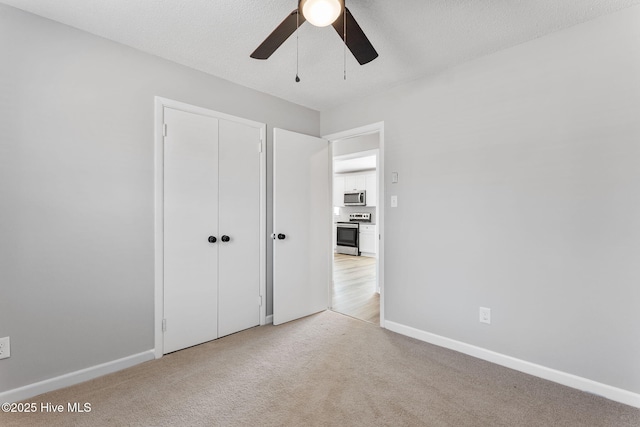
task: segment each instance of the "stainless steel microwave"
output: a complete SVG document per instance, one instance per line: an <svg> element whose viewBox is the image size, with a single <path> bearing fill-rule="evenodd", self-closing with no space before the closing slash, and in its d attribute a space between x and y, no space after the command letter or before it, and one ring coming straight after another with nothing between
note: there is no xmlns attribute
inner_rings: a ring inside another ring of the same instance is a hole
<svg viewBox="0 0 640 427"><path fill-rule="evenodd" d="M366 191L349 191L344 193L344 206L366 206Z"/></svg>

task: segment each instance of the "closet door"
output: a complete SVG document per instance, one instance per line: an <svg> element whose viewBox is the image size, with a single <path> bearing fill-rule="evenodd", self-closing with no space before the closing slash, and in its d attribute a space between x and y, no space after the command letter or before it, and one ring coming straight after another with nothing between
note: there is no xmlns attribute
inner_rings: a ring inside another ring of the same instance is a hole
<svg viewBox="0 0 640 427"><path fill-rule="evenodd" d="M260 321L260 144L260 129L238 122L219 119L219 229L220 235L219 258L218 331L220 337L258 325Z"/></svg>
<svg viewBox="0 0 640 427"><path fill-rule="evenodd" d="M214 339L218 337L218 253L220 241L218 231L218 119L164 107L164 118L168 133L164 139L164 318L166 322L163 353L167 353ZM210 242L210 235L217 242Z"/></svg>

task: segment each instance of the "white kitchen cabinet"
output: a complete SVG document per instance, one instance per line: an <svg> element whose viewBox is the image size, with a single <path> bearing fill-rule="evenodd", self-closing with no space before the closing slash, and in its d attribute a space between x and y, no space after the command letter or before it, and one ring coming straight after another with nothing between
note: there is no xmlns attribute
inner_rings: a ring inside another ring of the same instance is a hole
<svg viewBox="0 0 640 427"><path fill-rule="evenodd" d="M377 237L376 225L365 225L361 224L359 234L359 249L363 256L376 256L376 235Z"/></svg>
<svg viewBox="0 0 640 427"><path fill-rule="evenodd" d="M366 201L366 206L370 206L373 207L377 205L377 176L376 172L370 172L365 174L365 179Z"/></svg>
<svg viewBox="0 0 640 427"><path fill-rule="evenodd" d="M333 182L333 206L344 207L344 201L345 181L345 177L338 175L334 175Z"/></svg>
<svg viewBox="0 0 640 427"><path fill-rule="evenodd" d="M360 190L366 190L366 179L364 174L350 174L345 176L345 191Z"/></svg>

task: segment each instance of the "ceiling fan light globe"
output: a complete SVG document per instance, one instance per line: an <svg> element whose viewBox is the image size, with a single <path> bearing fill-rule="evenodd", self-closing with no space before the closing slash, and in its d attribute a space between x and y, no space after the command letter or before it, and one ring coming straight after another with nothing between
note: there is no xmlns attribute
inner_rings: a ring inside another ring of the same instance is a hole
<svg viewBox="0 0 640 427"><path fill-rule="evenodd" d="M343 3L339 0L301 0L300 5L302 13L306 20L310 22L313 26L324 27L330 25L338 18L342 11Z"/></svg>

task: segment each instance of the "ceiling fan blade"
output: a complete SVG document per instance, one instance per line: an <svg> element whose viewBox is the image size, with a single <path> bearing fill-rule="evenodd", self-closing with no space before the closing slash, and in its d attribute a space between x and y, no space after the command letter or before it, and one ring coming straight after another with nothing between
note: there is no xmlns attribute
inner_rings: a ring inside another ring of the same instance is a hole
<svg viewBox="0 0 640 427"><path fill-rule="evenodd" d="M305 21L304 15L300 13L298 19L298 9L296 9L288 15L249 57L256 59L268 59L286 40L290 36L295 32L298 25L302 25Z"/></svg>
<svg viewBox="0 0 640 427"><path fill-rule="evenodd" d="M332 24L335 29L341 38L344 40L344 15L346 15L346 45L360 64L363 65L370 62L379 56L378 54L347 7L345 9L345 14L341 14L336 21Z"/></svg>

